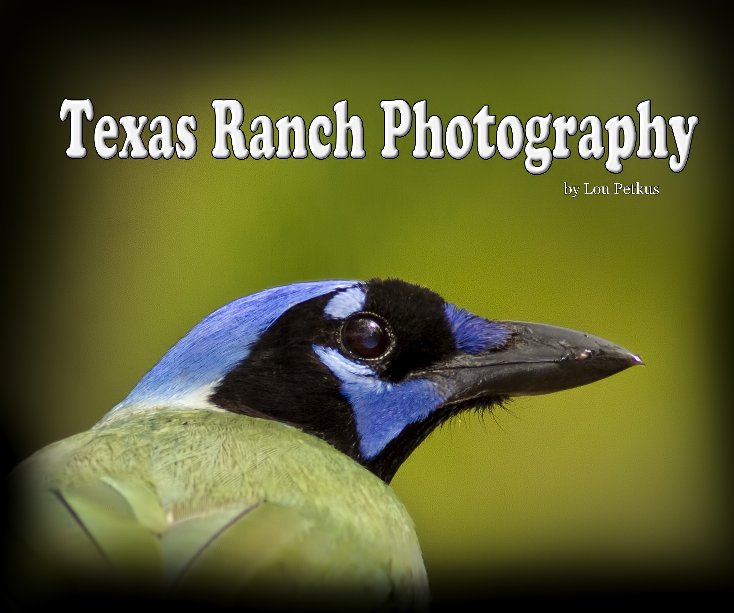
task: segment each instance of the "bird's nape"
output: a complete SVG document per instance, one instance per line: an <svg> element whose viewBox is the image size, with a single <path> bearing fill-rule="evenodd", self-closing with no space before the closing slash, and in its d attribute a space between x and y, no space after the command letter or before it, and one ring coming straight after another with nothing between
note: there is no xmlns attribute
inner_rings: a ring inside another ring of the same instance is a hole
<svg viewBox="0 0 734 613"><path fill-rule="evenodd" d="M17 534L28 570L25 586L49 580L64 588L58 577L75 577L82 586L101 575L134 586L147 585L171 595L187 588L252 604L253 595L273 592L273 602L300 602L343 586L367 608L411 609L428 598L427 577L412 520L388 484L408 455L440 424L470 407L494 406L511 397L554 392L590 383L642 362L639 357L607 341L581 332L546 325L486 319L453 305L429 289L394 279L363 281L321 281L274 288L233 301L207 316L165 354L123 401L90 430L49 445L21 464L13 474L22 498Z"/></svg>

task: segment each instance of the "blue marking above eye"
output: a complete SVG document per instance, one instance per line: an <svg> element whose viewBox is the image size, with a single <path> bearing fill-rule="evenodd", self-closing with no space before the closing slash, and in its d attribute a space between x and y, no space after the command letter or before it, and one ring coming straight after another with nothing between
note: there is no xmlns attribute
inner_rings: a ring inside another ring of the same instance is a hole
<svg viewBox="0 0 734 613"><path fill-rule="evenodd" d="M340 380L340 390L351 406L360 443L360 454L367 460L375 457L410 424L421 421L445 401L432 382L422 379L414 379L399 383L393 383L381 380L368 365L356 363L343 355L336 349L314 345L313 350L322 362Z"/></svg>
<svg viewBox="0 0 734 613"><path fill-rule="evenodd" d="M337 292L335 295L327 304L323 312L332 319L344 319L354 313L361 311L364 307L366 299L366 294L364 289L361 284Z"/></svg>
<svg viewBox="0 0 734 613"><path fill-rule="evenodd" d="M479 317L464 309L458 307L450 303L446 303L444 308L446 316L452 330L457 349L468 354L476 354L486 350L502 348L511 334L502 324Z"/></svg>

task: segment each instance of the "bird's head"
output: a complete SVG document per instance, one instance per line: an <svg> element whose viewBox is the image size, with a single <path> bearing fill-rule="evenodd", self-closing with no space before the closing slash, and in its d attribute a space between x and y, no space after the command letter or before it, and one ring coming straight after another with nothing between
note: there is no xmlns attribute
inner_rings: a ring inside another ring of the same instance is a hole
<svg viewBox="0 0 734 613"><path fill-rule="evenodd" d="M641 362L639 357L605 340L580 332L546 325L484 319L449 303L428 289L401 281L374 279L366 282L332 281L294 284L271 289L234 301L209 315L178 342L113 411L135 408L175 407L217 409L280 421L320 437L389 482L402 462L435 427L465 408L491 406L513 396L549 393L593 382Z"/></svg>

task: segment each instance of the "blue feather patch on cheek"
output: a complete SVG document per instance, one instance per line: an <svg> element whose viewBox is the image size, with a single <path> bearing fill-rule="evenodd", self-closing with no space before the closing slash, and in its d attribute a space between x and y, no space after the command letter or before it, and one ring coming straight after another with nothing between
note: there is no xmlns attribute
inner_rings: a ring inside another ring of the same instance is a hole
<svg viewBox="0 0 734 613"><path fill-rule="evenodd" d="M453 333L457 348L461 351L470 354L476 354L486 350L498 349L505 345L510 336L510 331L498 322L491 321L475 315L467 310L458 307L450 303L445 303L445 314Z"/></svg>
<svg viewBox="0 0 734 613"><path fill-rule="evenodd" d="M406 426L424 419L446 400L429 380L414 379L401 383L392 383L381 380L369 366L357 363L347 358L336 349L314 345L313 350L322 362L340 380L340 391L351 405L360 442L360 454L368 460L379 454L387 444L400 434Z"/></svg>

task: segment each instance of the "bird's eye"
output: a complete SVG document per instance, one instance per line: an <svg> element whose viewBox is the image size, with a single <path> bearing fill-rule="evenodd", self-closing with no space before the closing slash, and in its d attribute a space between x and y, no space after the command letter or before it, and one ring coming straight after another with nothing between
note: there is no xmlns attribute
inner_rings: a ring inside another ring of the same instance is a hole
<svg viewBox="0 0 734 613"><path fill-rule="evenodd" d="M351 316L343 323L340 333L342 347L351 355L361 359L376 359L382 357L392 348L393 336L388 324L378 316L368 313L358 313Z"/></svg>

